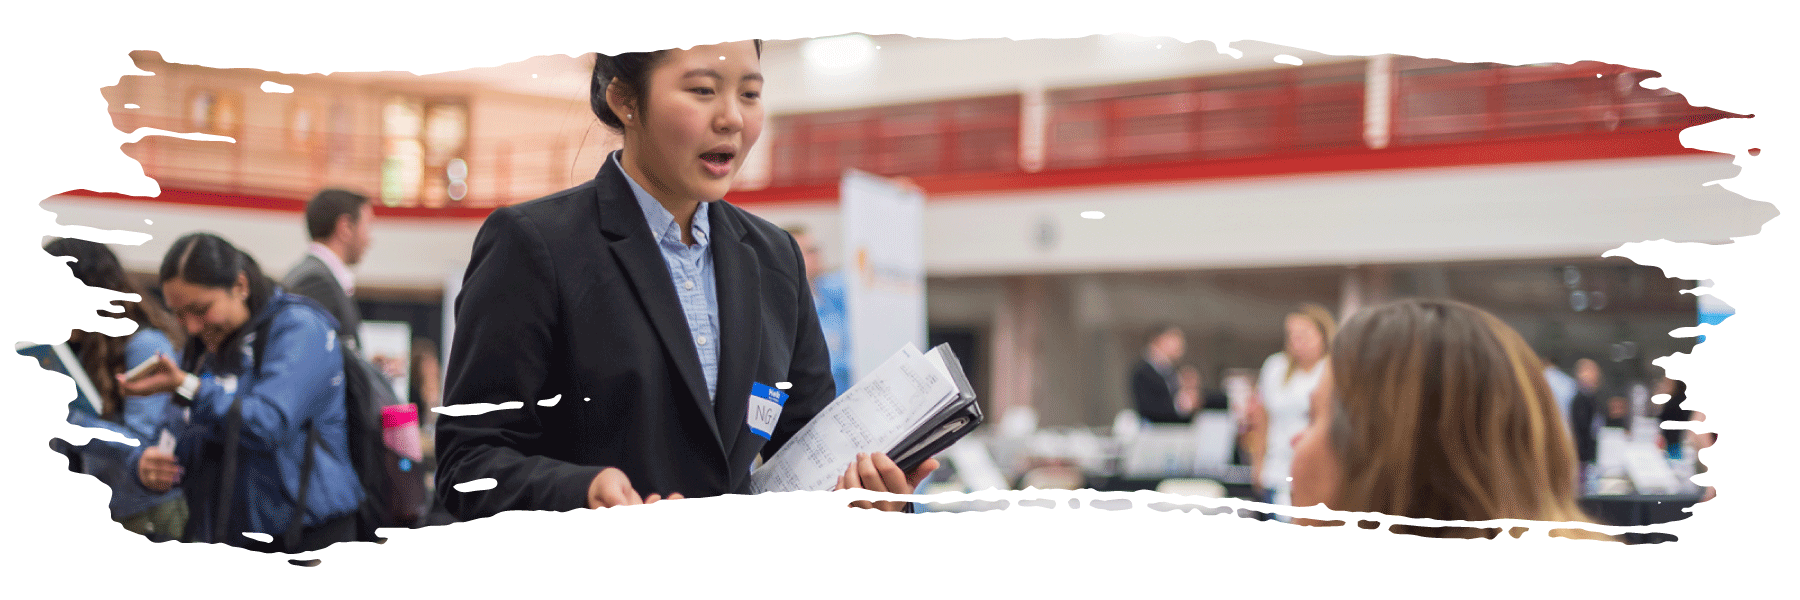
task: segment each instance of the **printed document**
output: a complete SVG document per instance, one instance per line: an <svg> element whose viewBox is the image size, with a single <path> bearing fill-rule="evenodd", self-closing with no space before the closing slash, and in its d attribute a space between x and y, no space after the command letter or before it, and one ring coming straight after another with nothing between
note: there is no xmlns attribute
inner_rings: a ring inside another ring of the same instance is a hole
<svg viewBox="0 0 1800 600"><path fill-rule="evenodd" d="M794 491L831 491L858 453L888 452L941 411L959 398L959 391L937 349L923 355L910 343L828 405L752 475L751 485L753 493Z"/></svg>

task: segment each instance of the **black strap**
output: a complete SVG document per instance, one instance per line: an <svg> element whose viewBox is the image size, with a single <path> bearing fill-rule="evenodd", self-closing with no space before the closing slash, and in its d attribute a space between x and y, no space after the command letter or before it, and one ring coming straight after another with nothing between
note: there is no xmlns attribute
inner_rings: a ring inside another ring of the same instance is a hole
<svg viewBox="0 0 1800 600"><path fill-rule="evenodd" d="M299 543L303 532L308 490L314 462L314 451L319 443L319 434L317 429L310 421L307 425L307 438L296 500L284 540L285 551L292 554Z"/></svg>
<svg viewBox="0 0 1800 600"><path fill-rule="evenodd" d="M271 319L258 326L255 332L255 337L251 343L252 348L253 372L255 375L260 376L260 370L269 336L273 323Z"/></svg>
<svg viewBox="0 0 1800 600"><path fill-rule="evenodd" d="M210 532L210 542L217 543L231 539L228 529L231 514L235 505L235 489L239 476L239 454L243 421L241 395L235 393L225 418L219 490L213 527ZM252 341L254 370L259 374L262 356L270 324L265 323L257 329L256 339ZM184 370L191 372L199 366L198 353L192 353L193 361L184 360Z"/></svg>
<svg viewBox="0 0 1800 600"><path fill-rule="evenodd" d="M241 400L234 397L226 417L224 435L222 464L220 474L219 498L216 507L214 524L211 530L210 542L217 543L228 539L227 527L234 503L234 490L238 477L238 455L242 424L242 411Z"/></svg>

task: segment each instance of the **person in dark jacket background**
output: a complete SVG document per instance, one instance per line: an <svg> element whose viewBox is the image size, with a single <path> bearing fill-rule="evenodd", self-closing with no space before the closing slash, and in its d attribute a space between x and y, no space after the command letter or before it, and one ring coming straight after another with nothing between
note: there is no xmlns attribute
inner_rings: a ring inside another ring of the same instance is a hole
<svg viewBox="0 0 1800 600"><path fill-rule="evenodd" d="M1597 437L1604 412L1602 402L1604 398L1603 375L1598 363L1590 358L1581 358L1575 364L1577 390L1570 403L1568 419L1579 463L1584 464L1594 463L1597 457Z"/></svg>
<svg viewBox="0 0 1800 600"><path fill-rule="evenodd" d="M1692 412L1683 406L1686 399L1686 382L1665 377L1659 381L1656 393L1666 394L1670 397L1663 403L1658 414L1659 422L1665 423L1670 421L1683 422L1692 420ZM1664 440L1664 449L1673 457L1679 458L1684 437L1689 432L1679 429L1664 429L1662 433Z"/></svg>
<svg viewBox="0 0 1800 600"><path fill-rule="evenodd" d="M353 298L355 291L355 277L350 269L360 263L370 244L374 217L373 206L368 197L347 190L327 189L319 192L306 204L305 217L310 243L305 257L291 269L282 281L282 287L292 293L310 298L326 309L338 323L338 338L355 344L358 340L362 314Z"/></svg>
<svg viewBox="0 0 1800 600"><path fill-rule="evenodd" d="M121 384L132 394L172 393L189 408L191 422L178 436L173 456L153 446L139 448L132 458L143 484L156 491L181 483L190 503L189 541L220 542L261 551L308 551L355 538L354 512L364 494L347 458L342 357L333 318L313 301L285 292L264 276L255 260L216 235L196 232L175 240L159 271L164 298L190 339L179 364L166 355L149 371ZM255 340L264 331L268 339Z"/></svg>
<svg viewBox="0 0 1800 600"><path fill-rule="evenodd" d="M1152 423L1188 423L1198 405L1198 391L1193 384L1183 383L1176 364L1185 353L1185 337L1182 330L1172 325L1161 325L1152 329L1143 357L1134 368L1131 380L1131 389L1135 409L1140 417Z"/></svg>

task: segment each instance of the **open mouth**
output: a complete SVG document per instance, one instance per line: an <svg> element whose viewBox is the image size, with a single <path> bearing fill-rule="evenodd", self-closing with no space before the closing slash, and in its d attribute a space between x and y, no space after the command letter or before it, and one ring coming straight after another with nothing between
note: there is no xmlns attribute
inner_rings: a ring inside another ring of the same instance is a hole
<svg viewBox="0 0 1800 600"><path fill-rule="evenodd" d="M737 153L729 151L715 151L701 154L700 157L703 162L706 171L712 178L723 178L730 175L732 161Z"/></svg>

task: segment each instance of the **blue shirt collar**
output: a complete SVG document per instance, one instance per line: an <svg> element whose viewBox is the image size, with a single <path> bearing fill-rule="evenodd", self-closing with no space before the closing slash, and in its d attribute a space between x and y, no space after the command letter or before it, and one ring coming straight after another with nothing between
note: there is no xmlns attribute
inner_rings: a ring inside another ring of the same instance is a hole
<svg viewBox="0 0 1800 600"><path fill-rule="evenodd" d="M622 174L646 218L648 226L654 237L660 244L667 237L678 243L680 239L674 217L665 207L636 182L623 167L621 162L622 150L611 152L610 159ZM708 210L709 202L701 202L696 210L692 225L693 235L698 245L703 246L708 244L710 233Z"/></svg>

